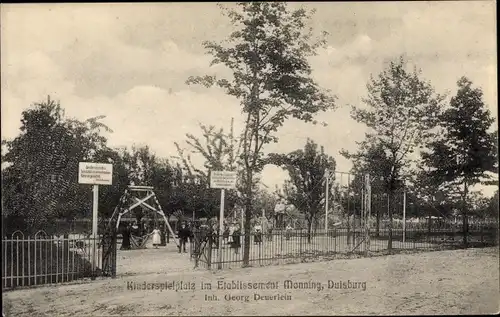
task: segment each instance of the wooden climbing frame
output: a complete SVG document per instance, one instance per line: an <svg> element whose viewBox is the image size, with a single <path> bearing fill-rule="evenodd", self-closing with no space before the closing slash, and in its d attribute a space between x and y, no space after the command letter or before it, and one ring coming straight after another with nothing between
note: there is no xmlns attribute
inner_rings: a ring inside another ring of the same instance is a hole
<svg viewBox="0 0 500 317"><path fill-rule="evenodd" d="M119 226L122 217L136 208L140 206L145 208L163 217L166 225L177 247L180 247L180 242L174 237L176 236L169 223L154 192L154 188L150 186L139 186L129 185L121 199L119 205L115 209L108 225L112 228L114 220L116 219L115 229L117 230ZM141 198L134 196L140 193L145 193L145 197ZM125 207L128 202L129 206L125 208Z"/></svg>

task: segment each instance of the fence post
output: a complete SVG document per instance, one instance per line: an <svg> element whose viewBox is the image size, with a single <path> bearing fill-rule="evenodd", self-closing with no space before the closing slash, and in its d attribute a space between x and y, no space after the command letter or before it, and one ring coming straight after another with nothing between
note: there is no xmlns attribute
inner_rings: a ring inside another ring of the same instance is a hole
<svg viewBox="0 0 500 317"><path fill-rule="evenodd" d="M194 253L193 251L195 262L195 268L197 268L199 263L199 258L201 255L201 243L199 231L195 230L194 235Z"/></svg>
<svg viewBox="0 0 500 317"><path fill-rule="evenodd" d="M484 247L484 226L482 225L480 225L480 234L481 240L480 240Z"/></svg>
<svg viewBox="0 0 500 317"><path fill-rule="evenodd" d="M370 233L371 211L371 188L370 175L366 173L365 178L365 209L364 207L365 213L365 256L369 256L370 246Z"/></svg>
<svg viewBox="0 0 500 317"><path fill-rule="evenodd" d="M284 232L286 235L286 231L285 233L282 229L280 235L280 253L282 257L283 258L284 258L283 251L283 236Z"/></svg>
<svg viewBox="0 0 500 317"><path fill-rule="evenodd" d="M300 229L299 238L299 254L302 258L302 241L303 243L302 238L302 229ZM297 235L297 231L296 229L296 233Z"/></svg>
<svg viewBox="0 0 500 317"><path fill-rule="evenodd" d="M117 262L117 234L116 230L113 230L112 245L111 244L112 250L112 270L111 274L112 278L116 278Z"/></svg>
<svg viewBox="0 0 500 317"><path fill-rule="evenodd" d="M212 246L213 240L212 235L210 235L208 241L208 247L207 266L209 270L211 269L212 255Z"/></svg>
<svg viewBox="0 0 500 317"><path fill-rule="evenodd" d="M14 286L14 255L13 257L14 251L14 241L12 236L11 238L11 255L10 259L11 265L11 288L15 287Z"/></svg>
<svg viewBox="0 0 500 317"><path fill-rule="evenodd" d="M7 239L3 240L2 241L2 249L6 251L4 251L3 262L4 262L3 265L4 270L3 271L4 278L2 278L2 282L3 288L7 288L7 278L8 274L7 257L7 250L8 246Z"/></svg>
<svg viewBox="0 0 500 317"><path fill-rule="evenodd" d="M23 234L22 244L21 242L22 248L22 264L21 262L22 267L21 274L22 274L21 281L21 285L24 286L25 286L25 246L25 241L24 236Z"/></svg>
<svg viewBox="0 0 500 317"><path fill-rule="evenodd" d="M37 285L37 281L38 277L37 270L37 236L35 233L34 240L34 285Z"/></svg>
<svg viewBox="0 0 500 317"><path fill-rule="evenodd" d="M30 236L28 236L28 280L27 284L30 285L31 285L31 253L30 255L31 248L30 243L31 245Z"/></svg>
<svg viewBox="0 0 500 317"><path fill-rule="evenodd" d="M19 286L19 236L17 236L16 239L16 277L17 275L16 282L16 287Z"/></svg>
<svg viewBox="0 0 500 317"><path fill-rule="evenodd" d="M260 242L258 246L259 250L259 257L258 255L259 261L259 265L262 266L262 261L261 263L262 258L261 254L262 248L262 241L261 244Z"/></svg>

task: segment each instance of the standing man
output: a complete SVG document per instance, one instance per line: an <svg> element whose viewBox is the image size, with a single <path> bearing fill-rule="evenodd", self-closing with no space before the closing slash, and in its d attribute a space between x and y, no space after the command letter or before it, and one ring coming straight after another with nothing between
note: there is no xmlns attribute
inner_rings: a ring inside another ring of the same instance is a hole
<svg viewBox="0 0 500 317"><path fill-rule="evenodd" d="M239 224L236 224L234 230L232 234L232 241L231 247L234 248L235 252L235 254L239 254L239 249L241 246L240 237L241 239L241 230Z"/></svg>
<svg viewBox="0 0 500 317"><path fill-rule="evenodd" d="M179 249L179 253L183 252L186 253L186 244L188 240L191 235L191 233L184 223L182 223L178 233L179 241L180 242Z"/></svg>

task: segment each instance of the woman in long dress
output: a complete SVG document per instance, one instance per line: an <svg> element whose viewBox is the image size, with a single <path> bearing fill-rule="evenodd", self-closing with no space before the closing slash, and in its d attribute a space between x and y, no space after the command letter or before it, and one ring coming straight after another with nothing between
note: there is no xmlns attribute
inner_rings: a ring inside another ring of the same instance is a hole
<svg viewBox="0 0 500 317"><path fill-rule="evenodd" d="M152 232L153 238L152 236L153 242L153 246L157 249L158 247L161 243L161 238L160 231L156 226L155 228Z"/></svg>
<svg viewBox="0 0 500 317"><path fill-rule="evenodd" d="M122 232L122 241L121 250L130 250L131 248L131 244L130 240L131 232L132 229L130 224L126 225Z"/></svg>
<svg viewBox="0 0 500 317"><path fill-rule="evenodd" d="M223 233L223 242L224 244L228 244L229 236L230 236L230 232L229 228L227 224L225 224L223 228L224 228Z"/></svg>
<svg viewBox="0 0 500 317"><path fill-rule="evenodd" d="M234 224L231 223L229 226L229 234L228 241L227 243L231 245L233 242L233 235L235 228Z"/></svg>
<svg viewBox="0 0 500 317"><path fill-rule="evenodd" d="M240 236L241 234L241 230L239 226L240 225L235 225L234 231L233 232L231 236L232 236L232 241L231 247L234 248L235 252L235 254L237 254L239 253L239 249L241 246Z"/></svg>

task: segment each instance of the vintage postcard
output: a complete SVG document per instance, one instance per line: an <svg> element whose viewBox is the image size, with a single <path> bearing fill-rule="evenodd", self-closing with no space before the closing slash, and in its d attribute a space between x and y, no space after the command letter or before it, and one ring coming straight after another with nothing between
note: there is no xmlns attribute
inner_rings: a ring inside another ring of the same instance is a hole
<svg viewBox="0 0 500 317"><path fill-rule="evenodd" d="M495 1L346 2L132 3L1 4L1 32L2 316L189 316L414 315L491 314L499 312L498 111Z"/></svg>

